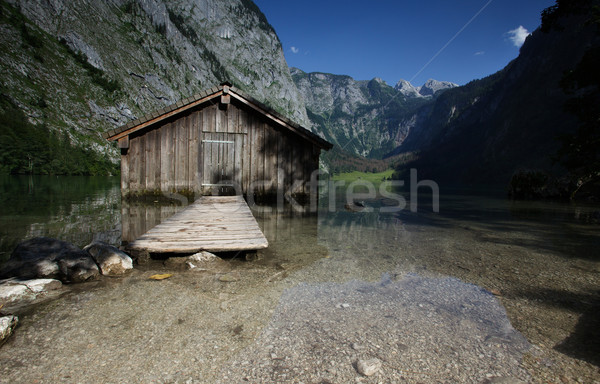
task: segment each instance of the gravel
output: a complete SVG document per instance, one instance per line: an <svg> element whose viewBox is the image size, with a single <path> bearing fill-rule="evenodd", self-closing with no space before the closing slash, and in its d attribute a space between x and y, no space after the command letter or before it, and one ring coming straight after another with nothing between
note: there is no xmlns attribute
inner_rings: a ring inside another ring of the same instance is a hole
<svg viewBox="0 0 600 384"><path fill-rule="evenodd" d="M394 282L387 275L379 284L356 281L346 283L302 284L285 291L271 320L258 339L226 365L220 383L243 382L316 382L347 383L357 379L375 383L384 378L388 381L409 381L480 383L492 378L531 379L520 363L530 345L523 336L512 328L504 310L493 295L477 287L452 278L426 278L415 275L408 275Z"/></svg>

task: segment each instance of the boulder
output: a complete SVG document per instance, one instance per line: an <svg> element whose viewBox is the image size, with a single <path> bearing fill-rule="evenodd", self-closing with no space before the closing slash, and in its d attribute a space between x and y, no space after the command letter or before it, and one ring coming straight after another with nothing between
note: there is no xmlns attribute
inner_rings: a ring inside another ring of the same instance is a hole
<svg viewBox="0 0 600 384"><path fill-rule="evenodd" d="M14 250L0 272L0 278L5 278L14 277L30 279L31 278L54 278L59 276L60 272L56 261L68 253L80 251L80 249L74 245L60 240L43 237L38 237L21 242Z"/></svg>
<svg viewBox="0 0 600 384"><path fill-rule="evenodd" d="M14 280L3 282L0 286L0 305L2 306L34 300L39 296L62 287L62 283L58 280L52 279L35 279L22 281Z"/></svg>
<svg viewBox="0 0 600 384"><path fill-rule="evenodd" d="M121 275L133 269L133 261L129 255L113 246L102 242L94 242L84 247L84 251L87 251L91 256L99 267L102 275L112 276Z"/></svg>
<svg viewBox="0 0 600 384"><path fill-rule="evenodd" d="M100 270L90 254L85 251L79 251L75 252L72 252L62 256L58 261L58 265L62 282L76 283L83 282L94 279L99 276Z"/></svg>
<svg viewBox="0 0 600 384"><path fill-rule="evenodd" d="M18 323L18 317L11 315L0 317L0 346L11 336Z"/></svg>
<svg viewBox="0 0 600 384"><path fill-rule="evenodd" d="M4 306L5 305L9 305L18 302L32 300L36 298L35 293L30 290L27 286L20 284L10 284L6 284L0 285L0 304Z"/></svg>

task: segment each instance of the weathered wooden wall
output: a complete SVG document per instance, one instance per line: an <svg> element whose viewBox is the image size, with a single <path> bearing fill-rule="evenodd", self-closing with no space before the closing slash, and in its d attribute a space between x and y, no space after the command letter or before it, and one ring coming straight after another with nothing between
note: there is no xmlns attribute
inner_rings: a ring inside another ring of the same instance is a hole
<svg viewBox="0 0 600 384"><path fill-rule="evenodd" d="M167 193L181 193L189 195L214 194L218 190L211 186L222 180L233 180L239 193L247 194L251 192L260 196L276 194L278 189L295 194L310 194L308 183L313 171L317 170L320 149L308 141L279 126L240 103L232 102L225 110L214 104L204 106L154 127L134 133L129 137L128 148L122 153L122 190L124 194Z"/></svg>

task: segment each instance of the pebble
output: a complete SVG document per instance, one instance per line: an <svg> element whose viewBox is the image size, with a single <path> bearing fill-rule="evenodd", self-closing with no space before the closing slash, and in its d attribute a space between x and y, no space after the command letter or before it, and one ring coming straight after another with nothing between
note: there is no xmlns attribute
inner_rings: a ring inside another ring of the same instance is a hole
<svg viewBox="0 0 600 384"><path fill-rule="evenodd" d="M376 358L366 360L358 360L356 366L359 373L365 376L372 376L378 372L382 368L382 364L380 360Z"/></svg>
<svg viewBox="0 0 600 384"><path fill-rule="evenodd" d="M224 282L236 282L240 280L239 274L231 273L227 273L229 274L221 275L218 279L219 281Z"/></svg>

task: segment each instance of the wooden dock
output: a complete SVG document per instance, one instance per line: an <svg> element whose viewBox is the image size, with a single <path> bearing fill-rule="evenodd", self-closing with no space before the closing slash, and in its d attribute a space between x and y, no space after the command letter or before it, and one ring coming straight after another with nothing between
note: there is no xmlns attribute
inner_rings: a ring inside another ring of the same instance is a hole
<svg viewBox="0 0 600 384"><path fill-rule="evenodd" d="M203 196L182 211L172 216L156 226L128 245L126 249L138 252L157 253L194 253L202 251L217 252L246 251L262 249L268 247L268 242L260 229L247 204L242 196Z"/></svg>

